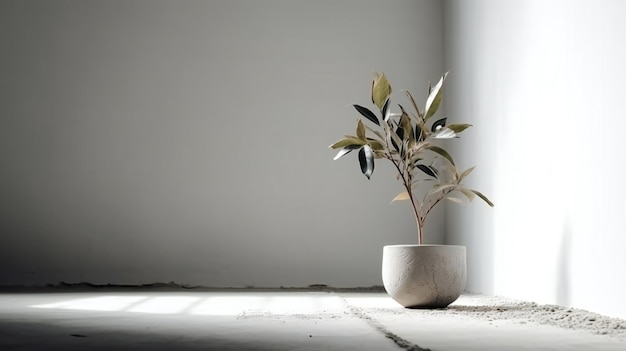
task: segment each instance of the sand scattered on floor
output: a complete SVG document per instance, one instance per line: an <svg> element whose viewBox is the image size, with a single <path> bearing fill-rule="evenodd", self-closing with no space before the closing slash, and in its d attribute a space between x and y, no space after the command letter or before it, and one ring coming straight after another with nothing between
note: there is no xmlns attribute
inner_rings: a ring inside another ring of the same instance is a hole
<svg viewBox="0 0 626 351"><path fill-rule="evenodd" d="M555 305L543 305L532 302L519 301L501 297L491 297L480 295L464 295L446 309L424 310L410 310L410 313L417 313L423 315L444 315L464 317L488 321L506 320L521 324L536 324L549 325L571 330L585 331L593 334L606 335L626 340L626 320L604 316L599 314L579 309Z"/></svg>

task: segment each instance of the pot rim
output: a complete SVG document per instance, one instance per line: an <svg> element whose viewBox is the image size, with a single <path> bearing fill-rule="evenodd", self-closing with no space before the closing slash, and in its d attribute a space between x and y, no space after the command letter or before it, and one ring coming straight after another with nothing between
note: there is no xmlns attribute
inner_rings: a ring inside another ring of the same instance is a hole
<svg viewBox="0 0 626 351"><path fill-rule="evenodd" d="M390 245L386 245L383 247L460 247L465 248L465 246L461 245L457 245L437 244L424 244L418 245L420 244L394 244Z"/></svg>

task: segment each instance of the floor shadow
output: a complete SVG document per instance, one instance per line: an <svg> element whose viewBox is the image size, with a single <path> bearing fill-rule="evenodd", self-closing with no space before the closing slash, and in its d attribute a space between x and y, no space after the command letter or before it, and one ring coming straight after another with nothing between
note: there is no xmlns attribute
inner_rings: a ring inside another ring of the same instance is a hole
<svg viewBox="0 0 626 351"><path fill-rule="evenodd" d="M481 305L477 306L469 305L455 305L449 306L446 310L459 312L470 313L487 313L498 312L519 311L528 310L529 306L521 304L511 304L509 305L505 305L489 306Z"/></svg>

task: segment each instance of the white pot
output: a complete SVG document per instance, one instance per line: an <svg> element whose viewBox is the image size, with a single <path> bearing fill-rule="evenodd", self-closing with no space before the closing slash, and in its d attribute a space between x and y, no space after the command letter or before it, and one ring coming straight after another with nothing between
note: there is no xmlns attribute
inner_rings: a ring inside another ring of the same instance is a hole
<svg viewBox="0 0 626 351"><path fill-rule="evenodd" d="M404 307L413 308L442 308L447 306L458 298L464 290L466 282L466 250L464 246L444 245L388 245L383 248L382 277L385 289L390 296Z"/></svg>

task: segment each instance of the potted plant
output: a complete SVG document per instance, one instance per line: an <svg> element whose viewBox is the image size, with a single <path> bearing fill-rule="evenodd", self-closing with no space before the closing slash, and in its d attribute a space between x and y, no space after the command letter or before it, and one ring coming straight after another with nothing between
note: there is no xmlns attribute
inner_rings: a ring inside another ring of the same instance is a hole
<svg viewBox="0 0 626 351"><path fill-rule="evenodd" d="M380 118L368 108L358 105L353 105L363 119L358 117L355 135L348 135L329 146L339 150L334 159L336 160L353 151L357 151L361 171L368 179L372 176L376 159L385 159L391 162L397 171L397 177L405 189L391 201L408 201L412 206L417 228L417 245L386 245L383 250L382 274L384 287L390 296L405 307L436 308L444 307L458 298L465 288L466 278L466 266L465 247L452 245L425 245L423 241L423 227L431 211L445 200L460 203L466 197L470 202L477 196L491 206L492 202L480 192L465 186L462 181L473 171L474 167L459 172L451 155L439 144L439 140L456 138L471 124L446 124L447 118L433 119L443 100L443 87L447 76L446 72L435 86L429 88L424 108L420 109L410 92L405 92L412 109L410 113L402 105L398 105L399 111L394 113L391 109L392 88L384 74L375 74L371 89L371 100L380 112Z"/></svg>

